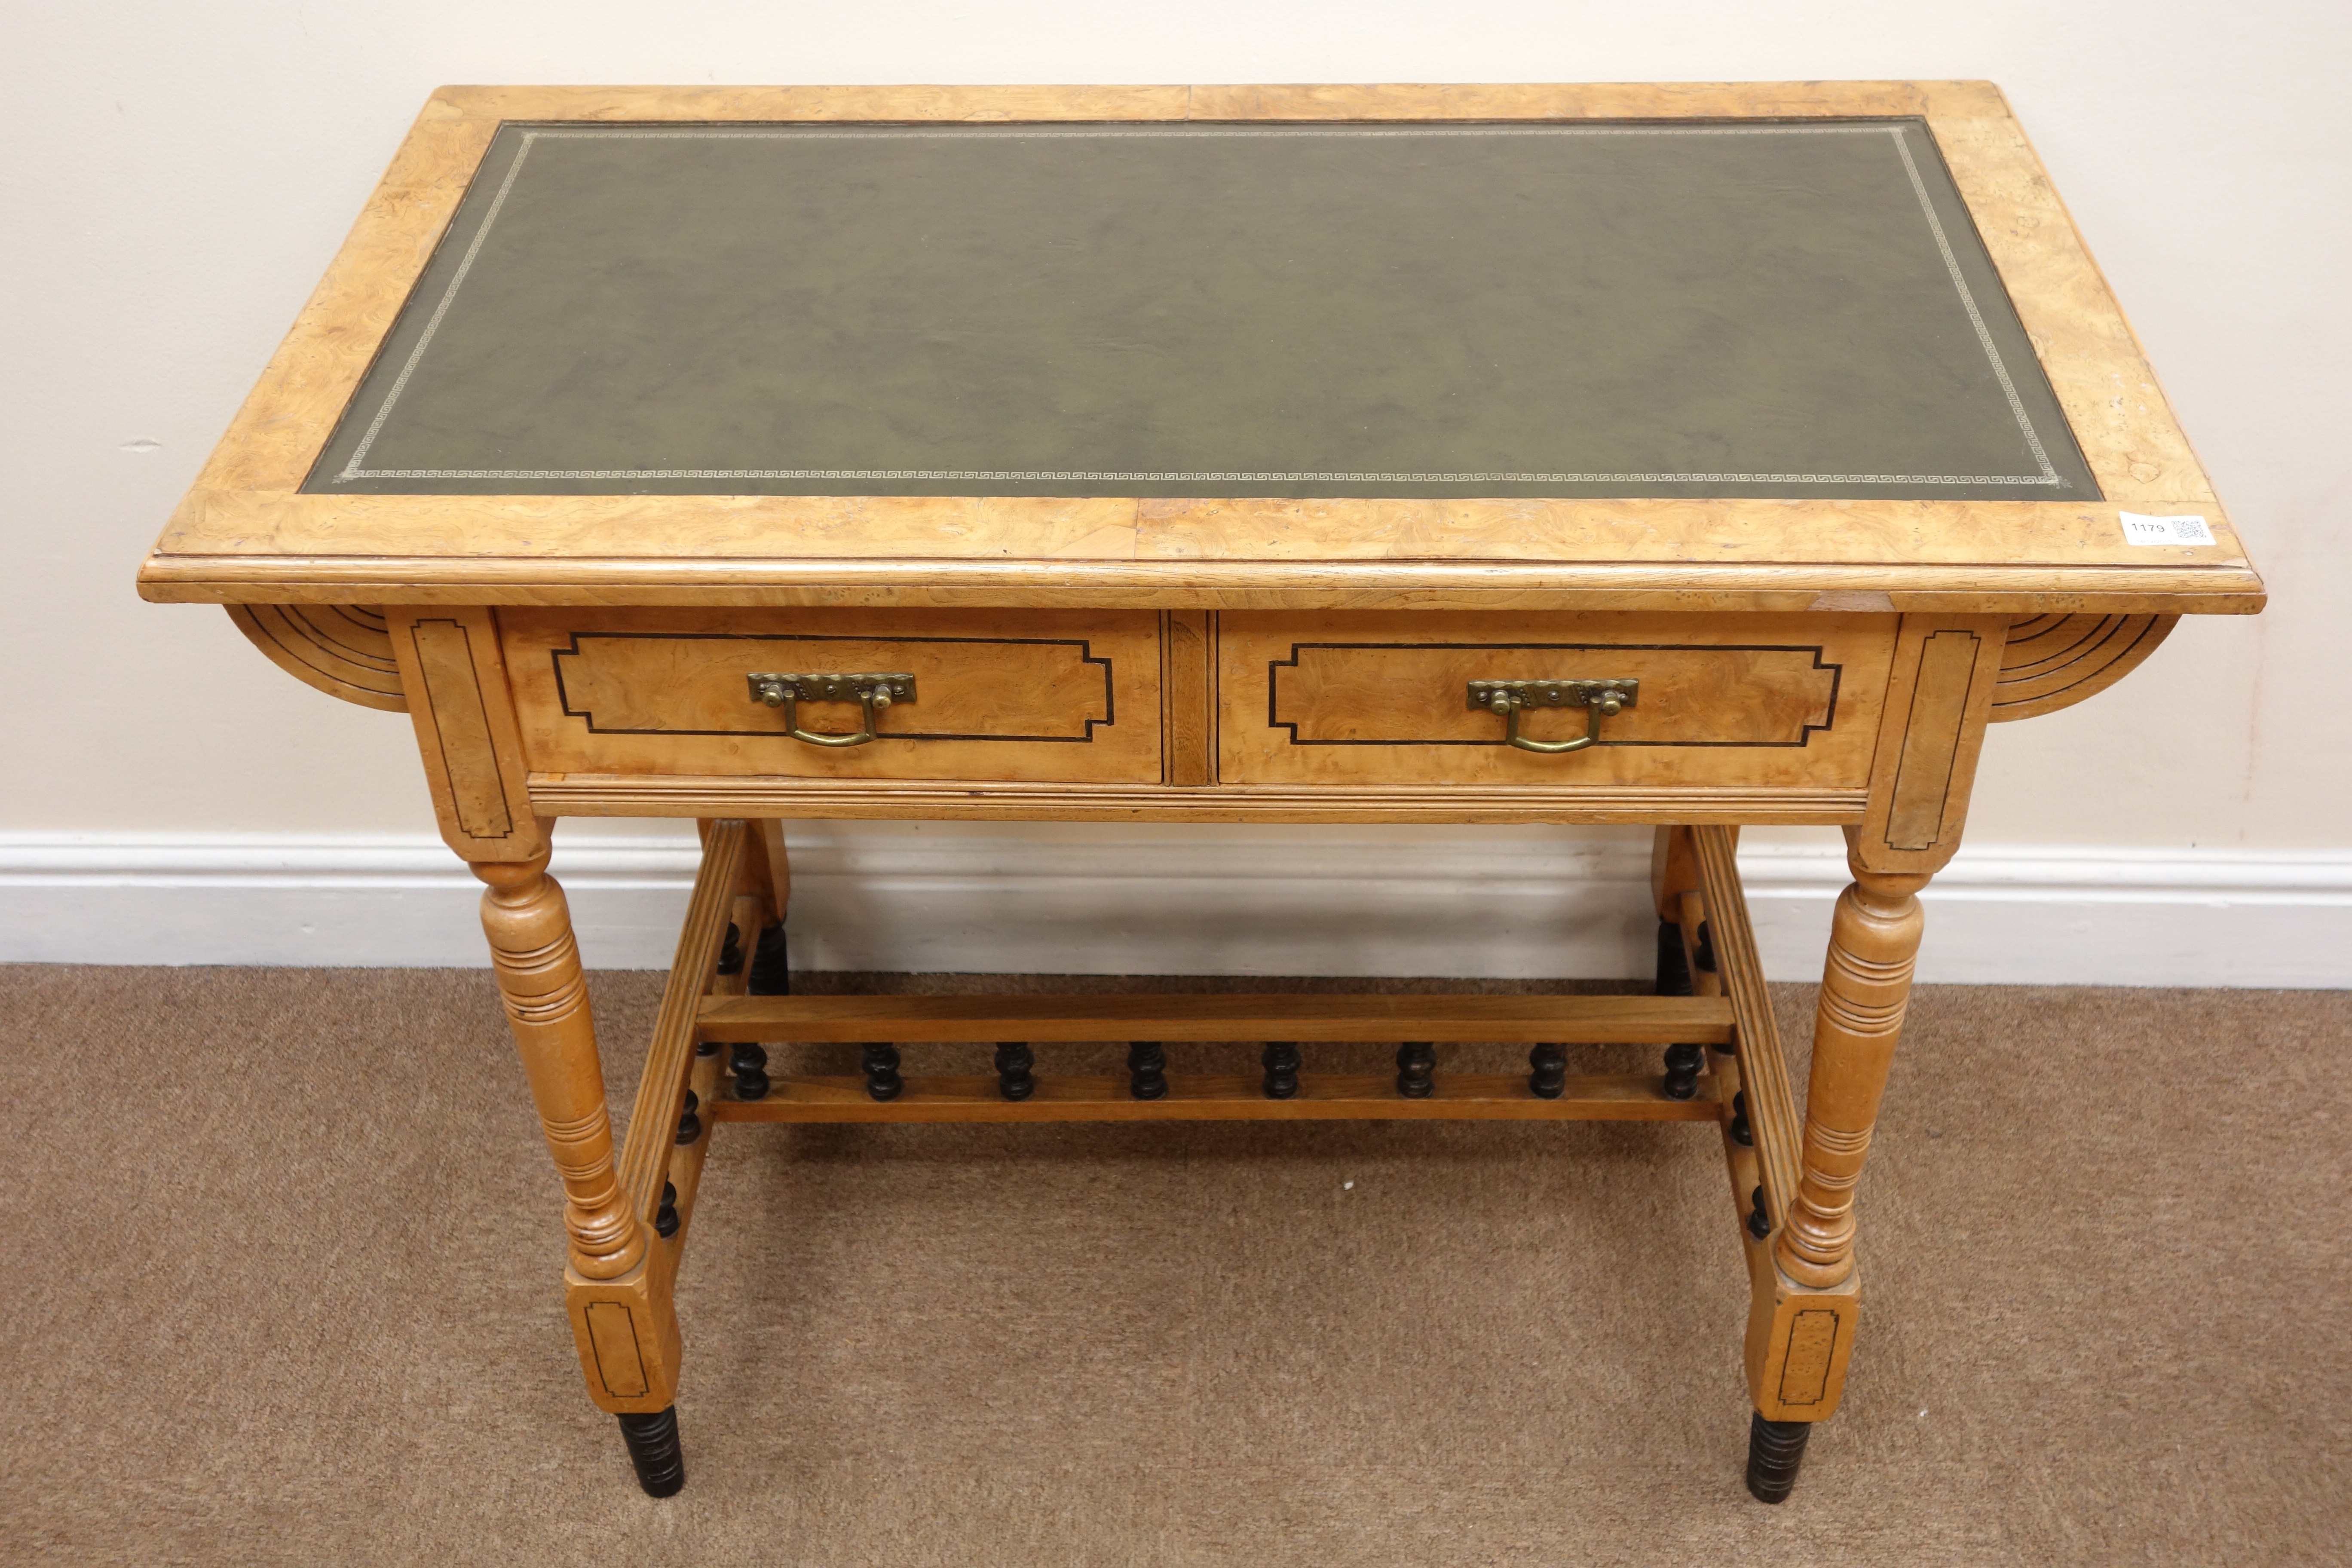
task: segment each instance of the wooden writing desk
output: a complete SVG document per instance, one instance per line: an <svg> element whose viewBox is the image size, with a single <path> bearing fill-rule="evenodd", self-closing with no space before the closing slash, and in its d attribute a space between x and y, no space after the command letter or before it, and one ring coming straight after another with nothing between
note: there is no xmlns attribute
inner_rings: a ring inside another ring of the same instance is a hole
<svg viewBox="0 0 2352 1568"><path fill-rule="evenodd" d="M2101 278L1997 89L1980 82L1804 86L751 89L452 89L435 94L314 297L140 574L148 598L224 603L268 656L324 691L411 716L444 837L480 878L496 972L564 1192L570 1312L592 1397L619 1418L646 1489L682 1485L673 1286L709 1137L718 1122L1217 1118L1634 1118L1717 1128L1752 1295L1750 1489L1784 1498L1811 1426L1837 1405L1856 1324L1853 1194L1906 1002L1926 882L1956 851L1985 724L2065 707L2122 677L2187 613L2257 611L2263 591ZM1657 997L791 997L782 941L788 879L777 819L821 817L1656 824ZM564 814L698 817L705 851L625 1143L615 1158L592 1019L547 834ZM1802 1121L1774 1030L1733 857L1739 823L1839 825L1855 878L1836 906ZM902 1074L901 1042L999 1041L993 1077ZM762 1041L861 1044L862 1076L770 1075ZM1608 1042L1664 1046L1661 1074L1571 1074L1571 1047ZM1317 1042L1397 1042L1395 1078L1318 1072ZM1054 1042L1131 1040L1126 1077L1056 1075ZM1188 1073L1191 1041L1263 1042L1264 1078ZM1451 1042L1525 1044L1527 1074L1450 1073Z"/></svg>

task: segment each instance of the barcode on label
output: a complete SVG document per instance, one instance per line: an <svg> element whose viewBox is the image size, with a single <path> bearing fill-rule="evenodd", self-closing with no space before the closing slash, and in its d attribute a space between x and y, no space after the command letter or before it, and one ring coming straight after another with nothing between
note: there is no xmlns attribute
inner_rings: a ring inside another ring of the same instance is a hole
<svg viewBox="0 0 2352 1568"><path fill-rule="evenodd" d="M2134 545L2213 545L2217 542L2203 514L2148 515L2122 511L2118 516L2126 543Z"/></svg>

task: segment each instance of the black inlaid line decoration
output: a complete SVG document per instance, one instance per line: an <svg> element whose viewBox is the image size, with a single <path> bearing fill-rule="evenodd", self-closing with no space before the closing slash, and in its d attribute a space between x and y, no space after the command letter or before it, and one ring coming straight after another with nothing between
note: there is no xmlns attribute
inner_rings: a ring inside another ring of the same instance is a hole
<svg viewBox="0 0 2352 1568"><path fill-rule="evenodd" d="M1490 651L1499 655L1553 652L1609 654L1620 652L1783 653L1812 655L1811 670L1827 670L1832 679L1822 722L1807 722L1795 741L1624 740L1603 737L1598 746L1758 749L1806 747L1814 733L1834 730L1843 665L1825 661L1825 647L1818 645L1744 645L1581 644L1396 642L1307 642L1292 644L1289 658L1268 662L1268 727L1286 731L1293 746L1443 746L1507 748L1508 742L1499 731L1492 739L1301 739L1297 721L1280 719L1279 670L1297 668L1302 650L1406 650L1436 649Z"/></svg>
<svg viewBox="0 0 2352 1568"><path fill-rule="evenodd" d="M1102 675L1104 717L1087 717L1084 735L995 734L893 730L877 735L877 741L948 741L1022 743L1091 743L1096 727L1115 725L1115 681L1111 657L1092 655L1089 638L953 637L887 635L681 633L572 633L567 647L551 649L551 666L562 714L584 720L589 733L614 735L643 734L789 739L779 731L758 729L622 728L599 726L589 708L575 708L565 680L564 658L583 656L582 643L592 640L700 641L799 643L837 642L980 646L1067 647L1078 649L1078 663L1099 667Z"/></svg>

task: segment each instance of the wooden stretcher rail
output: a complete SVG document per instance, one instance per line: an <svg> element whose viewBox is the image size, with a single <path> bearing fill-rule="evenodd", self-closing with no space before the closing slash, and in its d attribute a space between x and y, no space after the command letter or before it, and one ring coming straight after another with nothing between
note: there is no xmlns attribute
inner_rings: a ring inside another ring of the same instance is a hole
<svg viewBox="0 0 2352 1568"><path fill-rule="evenodd" d="M1296 1098L1267 1100L1255 1075L1192 1075L1170 1073L1166 1097L1150 1101L1133 1099L1124 1076L1038 1076L1033 1097L1018 1103L1003 1100L995 1076L908 1077L899 1096L885 1103L872 1100L859 1077L779 1077L766 1098L753 1102L721 1100L709 1109L716 1121L792 1122L997 1122L1365 1120L1576 1120L1717 1121L1721 1111L1704 1079L1698 1098L1677 1101L1663 1097L1655 1073L1570 1077L1558 1099L1538 1099L1528 1090L1527 1074L1439 1074L1430 1098L1411 1100L1397 1094L1393 1074L1301 1074Z"/></svg>
<svg viewBox="0 0 2352 1568"><path fill-rule="evenodd" d="M651 1186L656 1230L662 1208L660 1187L667 1183L677 1194L670 1207L677 1227L664 1239L674 1256L681 1254L688 1233L711 1139L706 1135L682 1146L672 1142L666 1163ZM709 984L711 994L742 994L749 980L750 956L772 914L760 896L740 893L732 901L728 921L737 931L744 961L730 971L714 973ZM715 1050L707 1053L697 1050L688 1069L687 1087L705 1108L719 1102L725 1074L724 1055ZM747 833L758 829L747 824Z"/></svg>
<svg viewBox="0 0 2352 1568"><path fill-rule="evenodd" d="M650 1045L620 1164L621 1187L645 1221L654 1219L687 1089L688 1066L693 1058L698 1005L712 977L720 951L746 850L746 825L739 819L712 823Z"/></svg>
<svg viewBox="0 0 2352 1568"><path fill-rule="evenodd" d="M1727 1044L1734 1037L1732 1006L1721 997L1238 994L706 997L696 1023L700 1038L722 1042L801 1042L804 1043L1215 1041L1497 1043L1502 1044Z"/></svg>
<svg viewBox="0 0 2352 1568"><path fill-rule="evenodd" d="M1767 1197L1767 1214L1777 1228L1796 1192L1801 1125L1738 874L1733 835L1718 826L1694 826L1692 837L1717 968L1727 1002L1738 1020L1739 1063L1760 1181Z"/></svg>

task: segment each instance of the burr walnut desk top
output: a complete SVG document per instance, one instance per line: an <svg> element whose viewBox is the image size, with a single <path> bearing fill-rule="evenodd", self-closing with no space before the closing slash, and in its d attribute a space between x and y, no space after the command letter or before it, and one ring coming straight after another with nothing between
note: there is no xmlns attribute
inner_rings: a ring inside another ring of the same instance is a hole
<svg viewBox="0 0 2352 1568"><path fill-rule="evenodd" d="M323 281L142 571L149 597L231 603L646 604L1753 610L1827 608L2141 614L2257 608L2261 585L2097 269L1997 89L1980 82L1664 87L625 89L445 89L429 102ZM2120 511L2206 516L2211 546L2127 544Z"/></svg>
<svg viewBox="0 0 2352 1568"><path fill-rule="evenodd" d="M1720 1124L1756 1297L1748 1345L1757 1495L1785 1496L1806 1429L1835 1406L1854 1319L1852 1198L1904 1006L1925 883L1956 851L1984 726L2080 701L2135 668L2183 613L2253 613L2263 588L2120 311L2000 94L1987 83L1660 86L442 89L430 100L333 265L141 569L149 599L223 603L268 658L326 692L411 715L443 835L485 881L492 953L566 1193L572 1316L592 1394L622 1420L649 1490L678 1485L673 1277L711 1121L1246 1115L1633 1116ZM1503 1023L1471 998L1433 998L1395 1082L1318 1078L1269 1045L1266 1082L1189 1077L1139 1044L1131 1086L1030 1077L1024 1045L989 1079L898 1079L896 1037L1395 1039L1392 1003L1102 1005L1071 998L1019 1018L744 994L743 944L780 933L787 880L775 819L824 816L1655 823L1663 995L1629 1013L1569 1004ZM545 822L576 813L703 817L707 852L625 1149L617 1160ZM1729 829L1743 821L1841 825L1856 875L1836 914L1801 1133L1739 893ZM767 1079L755 1041L868 1041L863 1080ZM1667 1039L1666 1078L1565 1079L1561 1041ZM1532 1039L1531 1078L1444 1077L1429 1041Z"/></svg>

